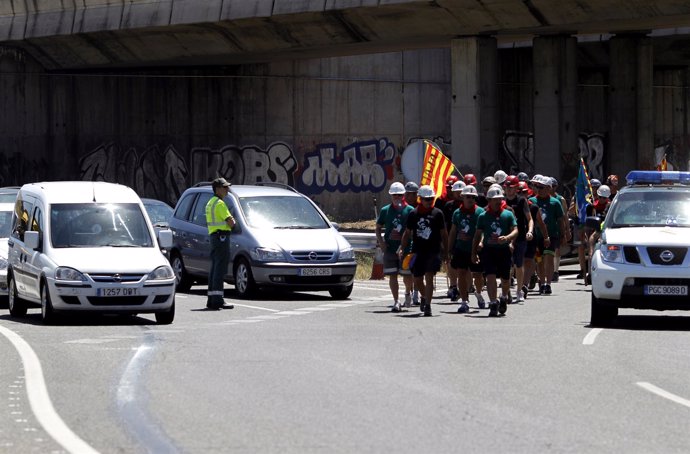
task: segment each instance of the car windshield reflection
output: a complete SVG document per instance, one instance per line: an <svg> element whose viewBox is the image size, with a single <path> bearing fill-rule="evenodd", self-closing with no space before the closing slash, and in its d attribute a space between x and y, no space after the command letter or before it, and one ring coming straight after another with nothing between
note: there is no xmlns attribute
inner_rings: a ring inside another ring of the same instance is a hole
<svg viewBox="0 0 690 454"><path fill-rule="evenodd" d="M253 228L278 229L325 229L329 227L324 219L308 200L302 197L280 196L263 196L261 197L246 197L240 199L241 209L248 224Z"/></svg>
<svg viewBox="0 0 690 454"><path fill-rule="evenodd" d="M51 208L51 230L52 246L56 248L77 247L151 247L153 244L145 218L138 204L83 204L54 204Z"/></svg>

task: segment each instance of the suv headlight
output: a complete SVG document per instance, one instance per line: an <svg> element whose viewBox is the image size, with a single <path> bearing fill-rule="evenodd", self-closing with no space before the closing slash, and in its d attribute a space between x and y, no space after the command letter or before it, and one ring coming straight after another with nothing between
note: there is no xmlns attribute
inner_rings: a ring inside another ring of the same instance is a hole
<svg viewBox="0 0 690 454"><path fill-rule="evenodd" d="M275 249L265 248L261 247L257 247L250 251L250 254L253 260L260 261L284 261L284 255L282 251Z"/></svg>
<svg viewBox="0 0 690 454"><path fill-rule="evenodd" d="M353 260L355 256L354 251L354 249L350 247L351 248L347 248L340 251L339 260L344 261L349 261Z"/></svg>
<svg viewBox="0 0 690 454"><path fill-rule="evenodd" d="M82 282L86 281L85 276L80 272L75 269L67 267L58 267L55 271L55 280L72 281L78 281Z"/></svg>
<svg viewBox="0 0 690 454"><path fill-rule="evenodd" d="M600 247L600 252L603 260L607 262L616 263L624 263L624 257L623 250L622 246L618 245L612 245L602 244Z"/></svg>
<svg viewBox="0 0 690 454"><path fill-rule="evenodd" d="M147 280L166 280L174 278L174 274L172 268L168 266L160 266L150 273Z"/></svg>

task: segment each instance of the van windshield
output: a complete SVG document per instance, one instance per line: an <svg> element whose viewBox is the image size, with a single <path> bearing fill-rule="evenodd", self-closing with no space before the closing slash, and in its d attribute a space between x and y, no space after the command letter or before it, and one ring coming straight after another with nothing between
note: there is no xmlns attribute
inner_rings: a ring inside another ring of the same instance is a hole
<svg viewBox="0 0 690 454"><path fill-rule="evenodd" d="M120 204L52 204L50 215L50 229L53 248L84 247L152 247L153 243L145 218L138 204L134 203Z"/></svg>
<svg viewBox="0 0 690 454"><path fill-rule="evenodd" d="M323 229L330 228L321 215L308 200L302 197L290 196L261 196L259 197L245 197L240 199L240 205L245 218L250 227L272 229Z"/></svg>

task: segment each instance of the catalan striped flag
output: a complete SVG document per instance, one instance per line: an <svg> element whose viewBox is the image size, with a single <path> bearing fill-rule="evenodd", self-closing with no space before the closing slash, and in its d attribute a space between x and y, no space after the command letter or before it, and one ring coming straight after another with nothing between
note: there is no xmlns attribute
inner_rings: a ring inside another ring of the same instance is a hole
<svg viewBox="0 0 690 454"><path fill-rule="evenodd" d="M442 153L439 147L430 141L424 139L425 150L422 174L420 181L420 186L425 185L429 185L433 188L437 198L441 197L445 197L445 182L452 173L455 168L451 160Z"/></svg>
<svg viewBox="0 0 690 454"><path fill-rule="evenodd" d="M582 157L580 159L580 165L578 175L576 182L576 207L578 218L580 223L584 223L586 219L586 210L587 204L593 204L593 192L585 163Z"/></svg>

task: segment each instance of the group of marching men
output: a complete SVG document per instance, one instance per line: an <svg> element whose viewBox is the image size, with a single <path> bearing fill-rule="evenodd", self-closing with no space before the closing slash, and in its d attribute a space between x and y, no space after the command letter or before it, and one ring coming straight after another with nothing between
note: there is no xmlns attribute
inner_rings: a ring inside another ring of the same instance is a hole
<svg viewBox="0 0 690 454"><path fill-rule="evenodd" d="M473 292L480 310L488 306L482 294L485 285L488 296L489 317L505 315L508 304L524 302L531 290L544 295L552 295L552 282L558 281L558 268L560 260L560 247L569 241L571 233L568 222L568 204L558 193L557 179L537 174L531 178L524 172L512 176L499 169L493 176L484 177L480 186L474 174L467 174L461 179L453 175L447 179L445 198L438 197L431 186L396 182L390 186L391 203L381 209L376 224L377 245L384 251L383 270L388 277L393 299L392 312L400 312L404 306L418 305L425 316L432 316L431 304L434 287L433 279L444 261L447 265L449 282L448 298L459 303L457 312L469 313L469 295ZM584 247L588 240L577 230L582 248L580 264L584 275ZM598 195L611 196L611 190L606 184L594 189ZM400 301L398 275L402 276L405 289L404 300ZM513 276L518 290L513 298L510 289ZM497 280L501 280L499 296Z"/></svg>

